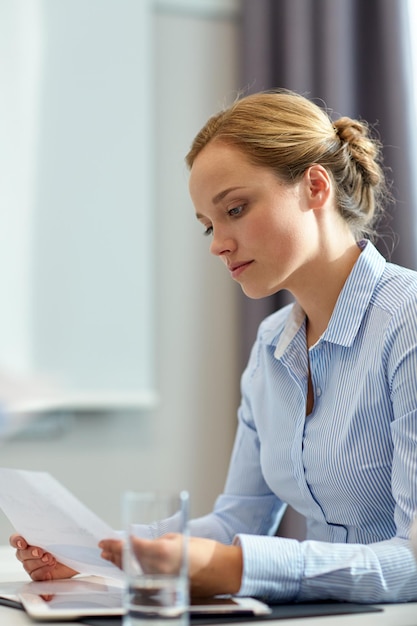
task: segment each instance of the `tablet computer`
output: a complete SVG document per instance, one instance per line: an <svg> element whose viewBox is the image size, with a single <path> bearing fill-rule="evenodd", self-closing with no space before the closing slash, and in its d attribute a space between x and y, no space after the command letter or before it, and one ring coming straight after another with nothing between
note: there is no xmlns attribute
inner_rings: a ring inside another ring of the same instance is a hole
<svg viewBox="0 0 417 626"><path fill-rule="evenodd" d="M54 581L43 583L30 583L24 586L18 593L18 597L28 615L35 620L74 620L89 616L119 616L123 614L123 591L121 587L108 584L73 580L75 581Z"/></svg>
<svg viewBox="0 0 417 626"><path fill-rule="evenodd" d="M18 597L27 613L32 619L43 621L74 620L90 616L119 616L123 614L123 591L121 587L102 583L74 581L54 581L47 583L30 583L21 590ZM192 615L220 614L242 614L263 615L270 612L270 608L265 604L253 598L223 597L218 597L211 599L194 600L189 609Z"/></svg>
<svg viewBox="0 0 417 626"><path fill-rule="evenodd" d="M190 606L190 611L191 615L203 615L214 614L218 615L227 614L236 614L265 615L271 612L270 606L254 598L248 597L215 597L213 598L205 598L201 600L193 600Z"/></svg>

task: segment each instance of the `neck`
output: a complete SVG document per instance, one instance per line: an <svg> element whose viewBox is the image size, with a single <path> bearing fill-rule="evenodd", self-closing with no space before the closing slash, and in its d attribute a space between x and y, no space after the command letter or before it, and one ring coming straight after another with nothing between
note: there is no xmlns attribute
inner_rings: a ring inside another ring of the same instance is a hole
<svg viewBox="0 0 417 626"><path fill-rule="evenodd" d="M307 344L309 348L315 344L326 329L341 291L360 253L359 247L355 244L346 248L343 254L323 263L319 263L309 275L309 283L304 289L300 289L298 294L293 294L307 315ZM316 278L311 280L312 275Z"/></svg>

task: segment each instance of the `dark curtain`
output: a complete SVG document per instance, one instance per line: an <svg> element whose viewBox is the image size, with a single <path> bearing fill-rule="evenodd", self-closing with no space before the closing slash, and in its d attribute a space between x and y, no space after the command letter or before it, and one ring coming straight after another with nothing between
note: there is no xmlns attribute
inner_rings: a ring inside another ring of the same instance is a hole
<svg viewBox="0 0 417 626"><path fill-rule="evenodd" d="M332 112L334 118L344 115L364 119L374 127L384 145L384 161L393 184L392 191L396 201L382 225L378 247L385 257L394 262L417 269L416 229L417 215L413 176L417 175L416 163L412 163L413 149L410 138L410 127L415 124L415 116L412 110L410 55L409 40L406 27L407 19L405 0L243 0L243 18L241 47L242 63L241 87L245 94L278 87L289 88L325 104ZM282 293L266 299L254 301L242 296L243 343L242 348L242 360L245 365L259 323L262 318L288 301L288 295Z"/></svg>

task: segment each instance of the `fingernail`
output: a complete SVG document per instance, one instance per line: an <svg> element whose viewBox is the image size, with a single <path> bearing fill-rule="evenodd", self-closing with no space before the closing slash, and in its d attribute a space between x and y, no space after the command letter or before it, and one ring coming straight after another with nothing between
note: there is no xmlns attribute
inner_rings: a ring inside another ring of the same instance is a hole
<svg viewBox="0 0 417 626"><path fill-rule="evenodd" d="M19 549L23 549L23 542L19 540L18 542L17 540L17 546Z"/></svg>
<svg viewBox="0 0 417 626"><path fill-rule="evenodd" d="M49 557L47 554L42 557L42 562L47 562L49 561Z"/></svg>
<svg viewBox="0 0 417 626"><path fill-rule="evenodd" d="M41 556L40 555L39 550L35 549L33 550L32 551L32 556L37 557Z"/></svg>

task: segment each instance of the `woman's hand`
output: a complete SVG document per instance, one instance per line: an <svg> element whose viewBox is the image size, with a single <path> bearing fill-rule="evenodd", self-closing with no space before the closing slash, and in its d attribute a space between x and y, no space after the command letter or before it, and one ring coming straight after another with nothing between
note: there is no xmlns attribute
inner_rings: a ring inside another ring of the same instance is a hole
<svg viewBox="0 0 417 626"><path fill-rule="evenodd" d="M74 570L56 561L55 557L41 548L36 546L30 546L23 537L18 534L15 534L10 537L9 542L12 547L16 548L16 558L21 561L24 569L34 581L46 581L56 579L70 578L78 573Z"/></svg>
<svg viewBox="0 0 417 626"><path fill-rule="evenodd" d="M242 549L238 546L229 546L207 539L190 537L188 547L189 570L191 594L196 597L205 597L220 594L231 594L236 593L240 590L243 568ZM169 533L160 538L151 540L134 537L132 543L137 557L144 572L166 573L164 574L175 573L178 569L181 557L183 536L175 533ZM102 558L109 560L120 568L122 567L122 541L108 539L100 542L99 546L102 550Z"/></svg>
<svg viewBox="0 0 417 626"><path fill-rule="evenodd" d="M111 562L121 569L123 568L122 561L123 541L114 539L106 539L101 541L98 545L101 550L102 550L101 555L102 558Z"/></svg>

